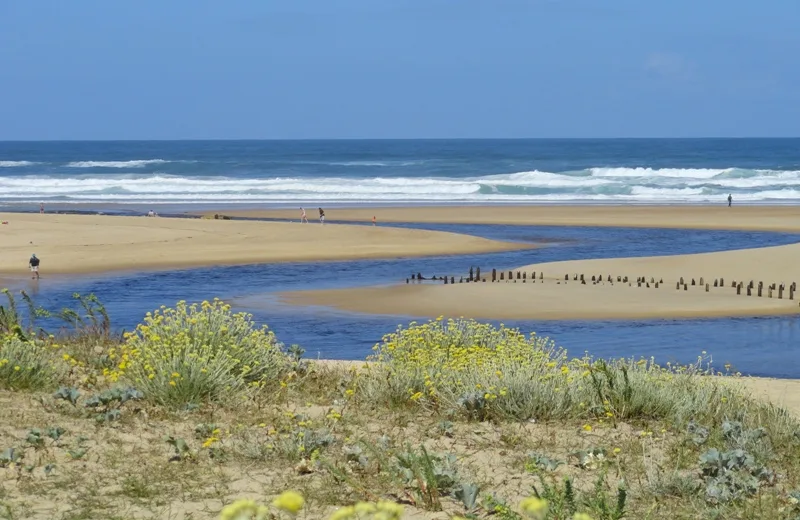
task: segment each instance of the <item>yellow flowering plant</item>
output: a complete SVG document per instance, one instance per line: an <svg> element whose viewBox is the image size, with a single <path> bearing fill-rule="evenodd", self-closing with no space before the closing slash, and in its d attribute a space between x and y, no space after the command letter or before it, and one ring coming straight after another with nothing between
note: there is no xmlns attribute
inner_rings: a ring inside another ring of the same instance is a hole
<svg viewBox="0 0 800 520"><path fill-rule="evenodd" d="M142 391L146 397L158 403L177 406L209 400L217 400L239 393L246 389L277 381L288 366L289 360L273 333L265 327L257 328L249 314L231 312L230 306L216 299L188 306L185 301L178 302L175 308L163 308L147 314L143 322L131 333L127 333L125 341L121 346L109 350L108 356L116 365L104 374L112 381L125 379Z"/></svg>
<svg viewBox="0 0 800 520"><path fill-rule="evenodd" d="M652 359L597 360L588 356L569 358L566 351L557 347L548 339L534 335L526 336L517 330L469 320L440 318L422 324L412 323L384 337L381 343L375 346L367 367L355 378L361 402L388 402L397 405L424 407L439 411L459 411L472 419L553 420L596 420L599 425L634 419L665 419L683 424L693 417L720 418L734 413L747 401L733 386L715 383L710 361L701 355L694 364L658 366Z"/></svg>
<svg viewBox="0 0 800 520"><path fill-rule="evenodd" d="M54 349L38 340L22 340L17 335L7 334L0 338L0 388L19 390L39 390L48 389L58 385L68 372L69 366L66 360Z"/></svg>

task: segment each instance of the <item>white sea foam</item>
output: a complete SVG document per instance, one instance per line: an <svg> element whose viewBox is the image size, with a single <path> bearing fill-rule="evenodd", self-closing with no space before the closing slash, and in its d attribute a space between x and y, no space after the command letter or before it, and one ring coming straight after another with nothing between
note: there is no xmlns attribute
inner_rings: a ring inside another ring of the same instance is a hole
<svg viewBox="0 0 800 520"><path fill-rule="evenodd" d="M163 174L126 174L91 173L76 175L0 175L0 200L25 201L53 200L67 202L128 202L135 203L158 202L182 203L203 202L232 203L311 201L320 202L549 202L572 201L679 202L721 202L731 193L736 201L800 201L800 171L732 169L712 169L593 168L564 173L529 171L464 178L404 177L286 177L252 178L217 176L183 176ZM72 163L85 165L76 167L134 167L166 161L149 160L144 161Z"/></svg>
<svg viewBox="0 0 800 520"><path fill-rule="evenodd" d="M12 161L0 160L0 167L8 168L15 167L19 167L30 166L36 164L36 163L29 161Z"/></svg>
<svg viewBox="0 0 800 520"><path fill-rule="evenodd" d="M66 165L67 167L76 168L139 168L153 164L161 164L169 162L161 159L150 159L146 160L114 161L83 161L71 162Z"/></svg>

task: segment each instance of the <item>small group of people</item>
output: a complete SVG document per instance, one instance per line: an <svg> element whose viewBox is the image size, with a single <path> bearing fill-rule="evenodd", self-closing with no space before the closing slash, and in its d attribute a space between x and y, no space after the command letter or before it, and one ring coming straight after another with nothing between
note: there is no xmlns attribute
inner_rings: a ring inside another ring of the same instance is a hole
<svg viewBox="0 0 800 520"><path fill-rule="evenodd" d="M301 223L308 223L308 220L306 212L304 208L300 206L301 212ZM318 208L319 214L319 219L321 224L324 224L325 218L325 213L322 207ZM374 215L372 218L372 225L375 226L376 224L376 218Z"/></svg>
<svg viewBox="0 0 800 520"><path fill-rule="evenodd" d="M308 219L307 216L305 209L301 206L301 223L308 223ZM319 215L319 219L321 224L324 224L325 218L325 214L324 210L320 207L319 209L318 207Z"/></svg>

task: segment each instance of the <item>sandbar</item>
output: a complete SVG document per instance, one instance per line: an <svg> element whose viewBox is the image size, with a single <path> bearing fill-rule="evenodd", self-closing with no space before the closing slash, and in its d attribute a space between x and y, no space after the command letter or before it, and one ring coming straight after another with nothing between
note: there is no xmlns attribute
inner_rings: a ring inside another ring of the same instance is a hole
<svg viewBox="0 0 800 520"><path fill-rule="evenodd" d="M3 246L0 250L0 274L9 277L27 272L28 259L34 252L41 260L41 273L43 278L49 274L93 273L126 270L158 270L221 265L235 265L278 262L368 259L479 253L527 248L533 245L502 242L461 234L397 228L342 225L299 224L295 223L198 219L194 218L162 218L85 215L2 213L0 231Z"/></svg>
<svg viewBox="0 0 800 520"><path fill-rule="evenodd" d="M379 223L404 222L523 225L662 228L782 231L800 231L800 207L787 205L766 206L758 205L741 206L736 204L729 208L724 203L719 205L580 205L470 206L436 206L352 208L326 208L326 217L331 221L350 221L369 222L374 215ZM239 217L295 220L299 219L299 210L232 210L218 213ZM308 209L310 216L314 214L314 208Z"/></svg>
<svg viewBox="0 0 800 520"><path fill-rule="evenodd" d="M800 282L800 243L782 246L688 255L567 261L535 264L517 269L528 274L528 281L445 285L436 284L406 285L285 293L280 298L290 304L329 306L354 312L403 315L419 317L454 316L490 319L628 319L774 315L800 313L800 292L789 299L789 287L792 282ZM748 297L746 286L751 281L765 285L759 298L755 287ZM783 298L779 300L777 288L770 299L768 286L784 284ZM740 295L731 285L733 281L745 282ZM530 277L533 272L545 278L532 284ZM587 285L574 280L575 275L584 275ZM714 287L714 280L724 280L724 286ZM595 284L591 282L592 275L604 281ZM675 287L682 277L685 282L678 291ZM629 283L618 282L618 277L628 277ZM636 281L640 276L647 280L640 286ZM662 282L657 289L651 280ZM490 266L483 266L484 276ZM465 273L451 273L458 278Z"/></svg>

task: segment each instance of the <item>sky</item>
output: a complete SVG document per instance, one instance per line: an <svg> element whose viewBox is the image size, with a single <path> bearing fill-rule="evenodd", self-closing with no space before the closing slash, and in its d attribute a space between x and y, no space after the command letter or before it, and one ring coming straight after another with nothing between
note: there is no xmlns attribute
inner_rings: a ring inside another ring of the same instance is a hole
<svg viewBox="0 0 800 520"><path fill-rule="evenodd" d="M437 0L115 0L0 0L0 140L421 138L580 137L760 137L800 136L800 35L795 26L800 17L800 1L794 0Z"/></svg>

